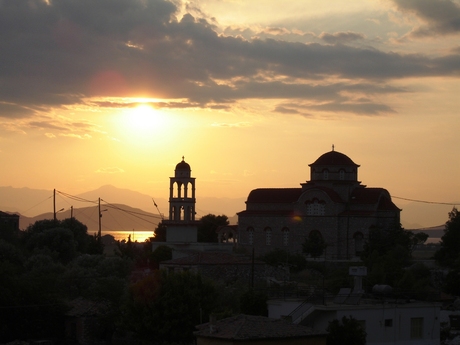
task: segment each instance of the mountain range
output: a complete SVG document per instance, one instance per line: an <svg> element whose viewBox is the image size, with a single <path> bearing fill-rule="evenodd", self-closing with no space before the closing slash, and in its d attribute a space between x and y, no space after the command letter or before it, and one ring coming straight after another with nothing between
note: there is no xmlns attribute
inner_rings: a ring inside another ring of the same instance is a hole
<svg viewBox="0 0 460 345"><path fill-rule="evenodd" d="M153 199L150 195L127 189L123 189L110 185L106 185L97 189L76 195L71 195L62 191L45 190L25 188L15 188L10 186L0 187L0 211L16 213L21 214L20 225L22 229L39 219L53 218L54 200L58 219L70 217L72 208L75 217L88 226L89 231L98 231L98 204L100 199L102 213L103 228L122 230L131 230L134 226L138 230L149 230L155 228L161 217L168 218L168 200L164 198ZM425 229L436 230L443 229L449 213L452 209L452 205L431 204L393 200L402 209L401 216L401 223L405 229ZM246 197L237 198L197 197L196 209L198 218L210 213L219 215L224 214L228 216L232 224L236 224L237 219L236 213L245 209Z"/></svg>

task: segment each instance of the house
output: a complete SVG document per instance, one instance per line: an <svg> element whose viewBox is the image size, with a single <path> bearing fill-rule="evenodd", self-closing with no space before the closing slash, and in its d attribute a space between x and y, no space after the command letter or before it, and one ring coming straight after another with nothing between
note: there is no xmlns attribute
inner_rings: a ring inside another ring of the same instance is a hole
<svg viewBox="0 0 460 345"><path fill-rule="evenodd" d="M325 304L320 301L310 301L276 300L270 300L268 304L269 317L276 318L285 317L294 323L307 326L318 332L324 332L331 321L335 319L340 320L344 317L352 317L358 321L367 333L366 345L405 345L409 344L440 345L440 304L432 302L399 300L386 298L382 299L365 297L344 289L333 301L327 300Z"/></svg>
<svg viewBox="0 0 460 345"><path fill-rule="evenodd" d="M249 250L253 247L258 255L280 248L293 252L302 252L302 244L308 238L322 238L327 246L323 256L330 260L349 260L359 256L371 228L389 229L400 224L400 209L393 203L389 192L382 188L369 188L358 181L358 164L354 163L349 157L333 149L333 150L322 155L310 165L310 180L300 184L301 188L260 188L252 190L247 197L246 209L238 214L238 246Z"/></svg>
<svg viewBox="0 0 460 345"><path fill-rule="evenodd" d="M19 231L19 220L20 216L16 214L12 214L0 211L0 229L4 227L9 227L10 229L15 231Z"/></svg>
<svg viewBox="0 0 460 345"><path fill-rule="evenodd" d="M197 345L231 345L236 344L240 345L251 344L265 345L272 344L299 345L326 345L326 334L323 332L316 332L307 327L293 324L285 320L278 319L278 320L261 316L239 315L216 321L214 321L196 326L198 330L194 333Z"/></svg>

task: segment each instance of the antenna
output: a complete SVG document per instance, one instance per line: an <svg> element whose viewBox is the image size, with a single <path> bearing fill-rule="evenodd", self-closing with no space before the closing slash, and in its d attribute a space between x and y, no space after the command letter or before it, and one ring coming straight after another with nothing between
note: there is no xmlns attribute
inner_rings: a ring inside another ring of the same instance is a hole
<svg viewBox="0 0 460 345"><path fill-rule="evenodd" d="M163 214L161 213L159 209L157 204L155 202L153 198L152 199L153 203L157 210L159 215L160 215L161 219L164 220Z"/></svg>

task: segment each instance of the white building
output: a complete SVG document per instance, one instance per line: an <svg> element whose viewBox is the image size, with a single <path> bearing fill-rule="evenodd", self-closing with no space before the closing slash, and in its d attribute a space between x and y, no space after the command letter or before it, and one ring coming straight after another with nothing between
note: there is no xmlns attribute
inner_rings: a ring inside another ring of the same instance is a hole
<svg viewBox="0 0 460 345"><path fill-rule="evenodd" d="M289 316L293 322L308 326L318 332L324 332L332 320L352 317L361 323L367 334L367 345L440 345L440 304L428 302L411 302L395 300L361 299L354 299L358 304L335 303L329 302L325 304L304 303L292 300L272 300L268 302L269 318L280 318L284 316Z"/></svg>

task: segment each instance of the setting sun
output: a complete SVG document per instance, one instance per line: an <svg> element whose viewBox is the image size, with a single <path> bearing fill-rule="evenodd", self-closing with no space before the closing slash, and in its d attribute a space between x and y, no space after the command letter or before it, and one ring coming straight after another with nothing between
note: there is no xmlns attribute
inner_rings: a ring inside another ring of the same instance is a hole
<svg viewBox="0 0 460 345"><path fill-rule="evenodd" d="M151 106L147 104L141 104L130 110L127 113L126 124L136 130L143 131L149 131L157 129L164 125L165 121L164 117L161 112L156 110Z"/></svg>

